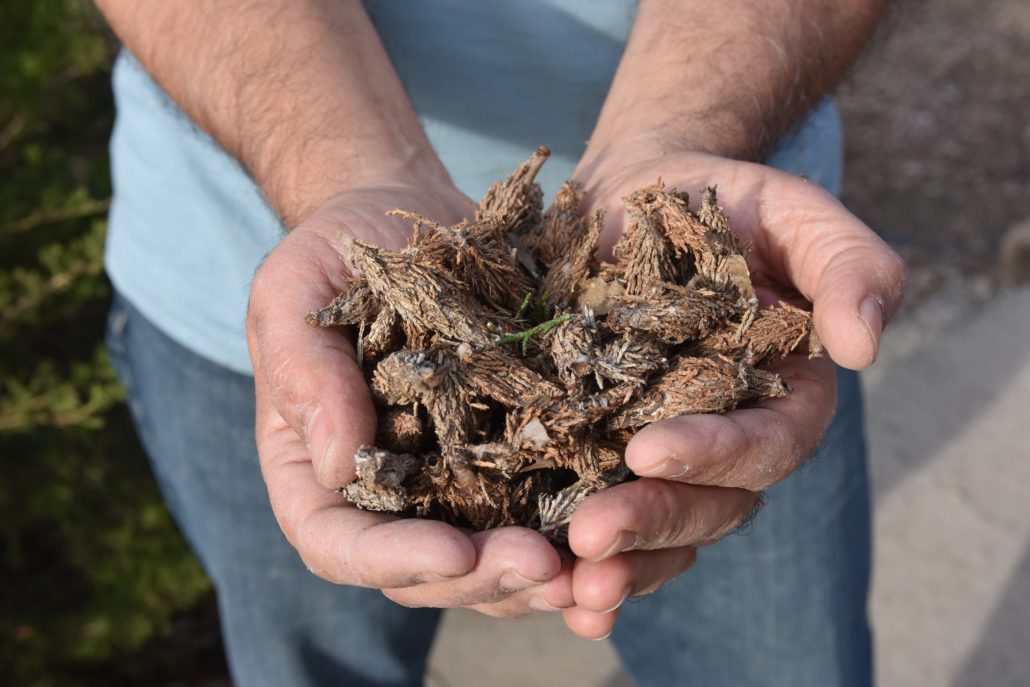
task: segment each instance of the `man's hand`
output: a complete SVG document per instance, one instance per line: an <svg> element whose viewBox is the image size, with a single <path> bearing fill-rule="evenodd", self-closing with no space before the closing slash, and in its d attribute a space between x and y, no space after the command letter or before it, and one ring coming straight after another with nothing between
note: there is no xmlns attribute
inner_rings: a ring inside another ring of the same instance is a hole
<svg viewBox="0 0 1030 687"><path fill-rule="evenodd" d="M247 327L256 380L258 449L273 508L287 537L313 572L334 582L378 588L399 603L414 606L470 606L497 616L571 605L570 567L540 534L516 527L471 535L438 522L408 520L358 511L334 491L353 477L353 454L361 444L372 443L377 419L350 342L342 333L312 330L303 315L326 304L347 285L347 241L352 238L399 249L411 230L399 222L393 230L383 212L396 208L415 210L449 223L471 214L471 205L455 188L429 144L362 3L334 0L198 0L188 3L140 3L129 0L96 0L117 35L175 102L249 171L291 234L271 253L254 278Z"/></svg>
<svg viewBox="0 0 1030 687"><path fill-rule="evenodd" d="M716 184L734 229L754 243L749 265L761 300L768 304L800 295L814 303L816 328L833 361L858 370L874 360L882 327L899 304L905 270L895 254L831 195L800 178L740 160L757 160L838 81L874 30L888 0L767 0L758 4L749 0L649 0L640 3L628 44L576 177L586 185L589 205L608 209L610 221L601 248L609 251L623 227L622 196L662 178L668 186L696 195L703 187ZM794 389L793 395L723 415L680 417L653 424L636 434L625 454L630 469L645 478L589 497L577 510L570 525L570 546L579 557L573 576L574 607L564 612L567 625L580 636L601 637L611 632L620 604L629 595L652 591L693 563L695 547L715 541L731 530L759 503L761 490L788 475L815 450L831 418L835 400L835 376L831 361L793 356L776 368Z"/></svg>
<svg viewBox="0 0 1030 687"><path fill-rule="evenodd" d="M381 589L391 599L406 606L468 606L490 615L507 616L538 610L554 610L571 606L571 567L538 532L511 527L470 534L442 523L364 512L350 505L334 490L353 479L353 456L361 444L373 444L376 424L375 411L349 337L342 332L311 329L303 315L324 305L347 286L349 265L346 259L349 242L355 238L398 250L411 230L399 223L395 232L383 212L395 207L414 208L442 221L455 222L472 213L472 205L447 183L413 188L404 186L355 190L337 196L311 215L270 254L254 278L247 327L257 391L257 444L273 509L286 536L314 574L337 583Z"/></svg>
<svg viewBox="0 0 1030 687"><path fill-rule="evenodd" d="M795 471L816 449L833 416L836 395L834 366L828 358L809 359L802 353L791 356L773 366L792 387L793 394L722 415L681 416L653 424L638 432L626 449L626 463L641 479L592 496L577 509L570 527L569 542L578 559L572 578L576 607L565 611L566 622L578 635L598 637L609 633L625 597L649 593L693 564L695 547L710 544L731 531L760 504L762 491ZM825 190L807 180L768 167L695 153L680 153L624 164L625 156L599 157L580 167L580 177L586 184L590 205L609 209L610 224L601 244L608 250L621 232L624 219L620 198L660 177L670 187L691 193L695 200L702 187L715 184L733 229L753 244L749 264L762 306L802 297L813 303L816 330L832 361L851 369L863 369L875 359L883 326L899 306L905 282L904 264L890 248Z"/></svg>

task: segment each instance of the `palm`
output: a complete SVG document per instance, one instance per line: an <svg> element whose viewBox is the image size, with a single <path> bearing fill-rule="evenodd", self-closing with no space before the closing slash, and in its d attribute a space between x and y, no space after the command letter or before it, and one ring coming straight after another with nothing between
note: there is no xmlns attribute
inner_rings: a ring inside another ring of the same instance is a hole
<svg viewBox="0 0 1030 687"><path fill-rule="evenodd" d="M452 222L471 214L471 204L449 185L381 188L343 193L314 213L278 245L255 276L248 318L248 339L255 368L257 407L257 443L271 502L282 529L310 569L321 577L338 583L378 588L397 602L413 606L469 606L493 615L517 614L540 605L567 606L571 601L569 568L541 535L522 528L506 528L470 535L445 524L359 511L334 492L353 478L353 456L361 445L373 443L376 424L375 410L350 339L343 332L317 331L304 324L304 315L328 303L350 281L349 242L357 239L396 249L403 245L411 229L383 215L396 207L415 210Z"/></svg>

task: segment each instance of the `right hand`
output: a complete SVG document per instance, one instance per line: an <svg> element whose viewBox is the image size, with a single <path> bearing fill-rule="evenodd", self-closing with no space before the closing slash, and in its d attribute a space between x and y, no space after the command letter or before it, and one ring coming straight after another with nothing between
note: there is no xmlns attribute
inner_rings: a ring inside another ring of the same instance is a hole
<svg viewBox="0 0 1030 687"><path fill-rule="evenodd" d="M303 220L269 255L253 278L247 321L248 343L255 373L257 446L272 508L284 533L313 574L335 583L380 589L390 599L409 607L468 607L492 616L516 616L537 610L557 610L572 606L571 560L564 560L542 535L526 528L508 527L473 534L440 522L362 511L347 502L336 490L354 479L353 456L361 445L374 443L376 416L370 393L356 360L353 344L344 331L312 329L304 315L327 304L353 280L347 255L351 238L393 249L401 249L410 234L410 224L383 214L394 208L416 211L449 224L472 215L473 205L447 181L352 190L335 196Z"/></svg>

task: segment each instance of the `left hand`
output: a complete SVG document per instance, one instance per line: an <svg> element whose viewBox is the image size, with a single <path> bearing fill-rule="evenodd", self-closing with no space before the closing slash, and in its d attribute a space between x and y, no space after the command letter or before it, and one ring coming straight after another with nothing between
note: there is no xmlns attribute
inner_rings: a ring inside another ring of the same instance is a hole
<svg viewBox="0 0 1030 687"><path fill-rule="evenodd" d="M835 363L858 371L875 360L883 327L900 305L907 276L903 262L873 231L849 212L833 195L806 179L764 166L692 152L667 155L620 155L610 149L583 161L576 177L585 184L589 208L606 208L609 220L601 242L602 254L608 256L626 221L621 197L662 178L668 188L689 192L697 200L703 187L714 184L734 231L753 244L748 263L762 307L802 296L813 304L815 328L830 358L809 359L798 353L772 366L794 390L789 397L767 400L721 415L694 415L671 418L643 428L629 443L625 456L630 470L643 478L591 496L574 512L569 531L569 545L577 556L572 583L576 606L563 612L566 624L579 636L598 639L611 633L621 604L628 596L650 593L694 564L697 547L713 543L735 529L760 503L762 491L793 473L817 448L835 412L836 399Z"/></svg>

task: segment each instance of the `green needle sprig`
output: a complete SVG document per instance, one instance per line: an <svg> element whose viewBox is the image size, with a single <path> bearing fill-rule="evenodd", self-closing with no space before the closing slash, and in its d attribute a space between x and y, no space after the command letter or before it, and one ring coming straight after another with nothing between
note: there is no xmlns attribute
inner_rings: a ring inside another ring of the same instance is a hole
<svg viewBox="0 0 1030 687"><path fill-rule="evenodd" d="M527 355L530 339L534 336L546 334L569 320L569 314L566 313L560 316L541 323L527 330L510 334L502 337L496 341L496 345L503 345L513 343L521 343L521 350L523 355Z"/></svg>

